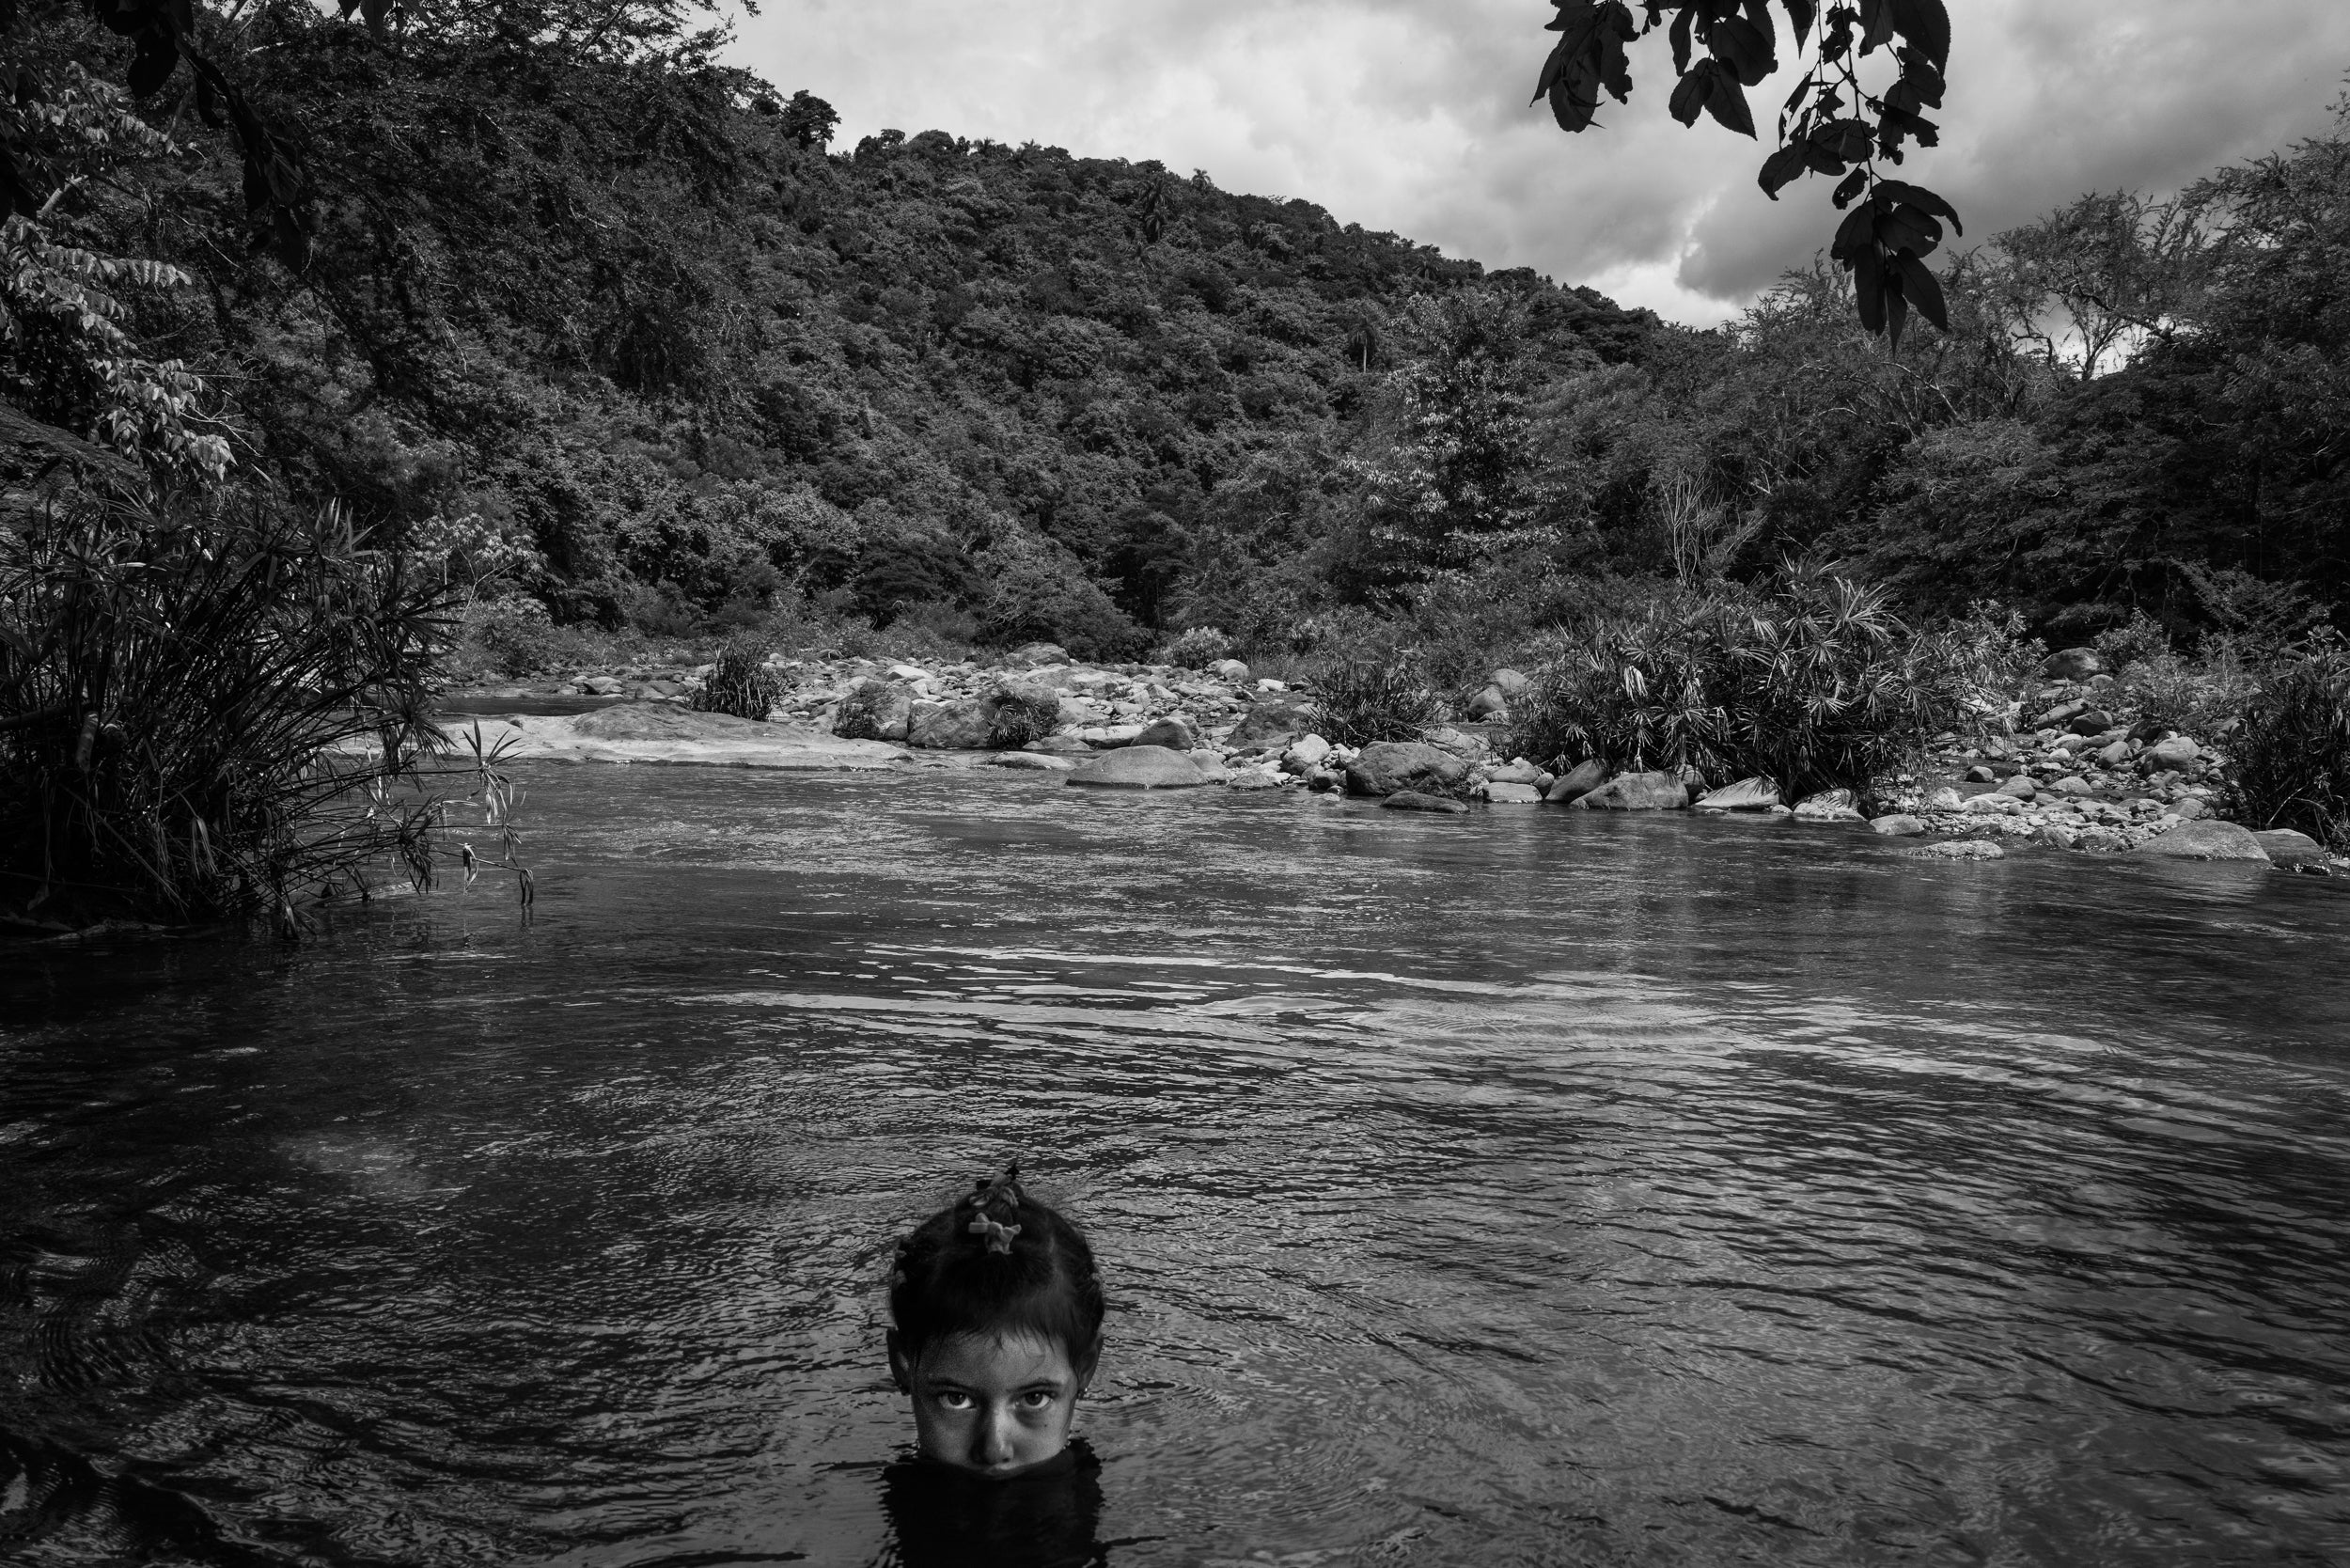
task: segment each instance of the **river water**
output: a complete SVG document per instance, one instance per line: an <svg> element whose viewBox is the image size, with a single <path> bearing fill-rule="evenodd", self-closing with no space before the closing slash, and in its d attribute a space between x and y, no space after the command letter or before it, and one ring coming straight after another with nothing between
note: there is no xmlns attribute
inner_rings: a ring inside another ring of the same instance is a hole
<svg viewBox="0 0 2350 1568"><path fill-rule="evenodd" d="M732 1565L757 1563L2340 1564L2350 1551L2350 889L2252 870L2027 854L1989 866L1908 862L1865 832L1516 809L1430 819L1281 794L1079 795L1034 776L803 777L727 770L546 766L528 773L536 919L491 886L350 908L300 949L209 937L0 952L0 1560L14 1563ZM1093 1233L1113 1299L1104 1376L1080 1418L1093 1461L1039 1494L940 1499L900 1465L910 1423L883 1369L879 1291L895 1232L1011 1155Z"/></svg>

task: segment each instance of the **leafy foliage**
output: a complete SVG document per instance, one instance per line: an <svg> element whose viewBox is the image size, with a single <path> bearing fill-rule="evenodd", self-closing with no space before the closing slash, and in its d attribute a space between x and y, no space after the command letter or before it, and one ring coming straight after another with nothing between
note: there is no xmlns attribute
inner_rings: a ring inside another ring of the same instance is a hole
<svg viewBox="0 0 2350 1568"><path fill-rule="evenodd" d="M1891 614L1884 590L1815 570L1793 569L1760 594L1671 590L1635 609L1603 616L1544 671L1517 746L1527 755L1573 760L1594 756L1622 768L1698 771L1716 783L1747 776L1767 776L1792 796L1839 787L1863 791L1940 734L2004 708L1994 694L2013 673L2013 628L1982 619L1937 634L1918 635Z"/></svg>
<svg viewBox="0 0 2350 1568"><path fill-rule="evenodd" d="M1380 742L1417 740L1441 717L1441 705L1415 658L1408 651L1343 659L1328 666L1312 683L1316 731L1334 744L1359 746Z"/></svg>
<svg viewBox="0 0 2350 1568"><path fill-rule="evenodd" d="M399 555L369 549L335 510L305 516L263 506L173 507L93 498L0 537L0 859L12 906L158 909L182 918L270 912L288 921L303 895L361 879L375 862L397 855L419 882L431 879L449 789L458 785L503 828L510 796L492 753L460 764L428 717L428 680L453 630L445 591Z"/></svg>
<svg viewBox="0 0 2350 1568"><path fill-rule="evenodd" d="M2350 646L2330 631L2311 640L2292 661L2271 674L2245 716L2243 728L2231 748L2236 766L2237 790L2245 820L2257 828L2292 827L2340 850L2350 850Z"/></svg>
<svg viewBox="0 0 2350 1568"><path fill-rule="evenodd" d="M1830 256L1853 276L1853 307L1870 334L1888 334L1897 350L1911 309L1947 331L1948 310L1941 281L1924 260L1940 245L1945 222L1963 234L1955 210L1929 189L1882 176L1877 163L1901 164L1904 143L1936 146L1939 129L1922 111L1942 105L1952 33L1944 0L1862 0L1831 4L1821 17L1816 0L1783 0L1798 64L1806 56L1814 20L1819 22L1816 55L1787 101L1778 123L1778 149L1762 165L1759 182L1773 201L1786 185L1814 173L1837 179L1833 205L1852 212L1836 231ZM1634 87L1626 46L1657 30L1668 33L1677 82L1668 107L1684 127L1704 113L1736 134L1756 137L1756 120L1745 93L1779 70L1778 31L1768 0L1640 0L1642 18L1623 0L1553 0L1559 13L1546 26L1561 35L1543 65L1534 101L1547 97L1560 128L1577 133L1592 125L1603 87L1623 103ZM1859 60L1887 49L1898 73L1881 93L1861 85Z"/></svg>
<svg viewBox="0 0 2350 1568"><path fill-rule="evenodd" d="M696 711L722 713L747 719L763 720L782 697L782 685L766 665L774 644L764 635L744 633L728 639L719 651L704 687L695 695L691 705Z"/></svg>

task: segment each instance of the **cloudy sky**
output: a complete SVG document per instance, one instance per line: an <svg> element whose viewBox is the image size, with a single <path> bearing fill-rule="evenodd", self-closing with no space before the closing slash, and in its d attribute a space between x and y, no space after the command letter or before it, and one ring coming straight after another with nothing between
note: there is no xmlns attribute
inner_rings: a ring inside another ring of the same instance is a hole
<svg viewBox="0 0 2350 1568"><path fill-rule="evenodd" d="M1082 155L1157 159L1180 172L1204 167L1223 189L1312 199L1342 221L1398 232L1497 267L1525 265L1695 324L1718 321L1823 243L1835 222L1825 180L1798 183L1774 206L1753 183L1764 149L1706 122L1685 132L1665 114L1671 61L1661 37L1637 47L1632 103L1603 105L1602 127L1570 138L1527 100L1547 43L1548 0L764 0L761 16L741 23L734 57L786 91L807 86L839 109L846 146L884 127L1058 145ZM1943 147L1911 158L1906 173L1950 197L1978 239L2092 188L2170 191L2221 164L2274 149L2326 125L2350 64L2350 3L2313 0L1949 0L1955 30ZM1794 79L1785 70L1751 96L1776 106Z"/></svg>

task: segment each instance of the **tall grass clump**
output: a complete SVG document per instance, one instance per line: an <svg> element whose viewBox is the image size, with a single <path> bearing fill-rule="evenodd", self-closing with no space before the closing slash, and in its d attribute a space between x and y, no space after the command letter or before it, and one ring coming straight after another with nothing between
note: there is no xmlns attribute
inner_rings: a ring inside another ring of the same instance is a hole
<svg viewBox="0 0 2350 1568"><path fill-rule="evenodd" d="M1358 747L1379 742L1417 740L1441 717L1439 701L1416 662L1407 654L1347 658L1331 663L1312 682L1316 731L1332 743Z"/></svg>
<svg viewBox="0 0 2350 1568"><path fill-rule="evenodd" d="M2250 703L2231 746L2243 819L2254 828L2294 828L2337 849L2350 850L2350 650L2338 634L2325 631L2298 651L2299 656L2275 670Z"/></svg>
<svg viewBox="0 0 2350 1568"><path fill-rule="evenodd" d="M781 683L766 666L773 645L767 636L751 632L730 636L718 651L711 673L701 690L695 695L690 705L697 711L721 713L746 719L764 720L783 697Z"/></svg>
<svg viewBox="0 0 2350 1568"><path fill-rule="evenodd" d="M1834 787L1866 791L1871 781L1918 758L1933 738L2005 713L2005 693L2024 661L2013 625L1982 610L1971 619L1934 633L1919 634L1891 613L1886 590L1817 569L1791 568L1766 588L1668 588L1637 607L1600 617L1566 635L1566 650L1542 670L1529 713L1512 741L1526 756L1574 761L1595 757L1619 769L1696 771L1716 783L1750 776L1769 778L1790 798Z"/></svg>
<svg viewBox="0 0 2350 1568"><path fill-rule="evenodd" d="M359 539L337 508L305 518L253 499L168 504L119 495L90 494L0 526L0 908L46 919L122 914L183 921L260 912L292 922L296 902L346 884L363 889L373 867L398 864L418 884L430 882L452 779L464 778L503 836L501 857L511 862L510 793L490 753L462 768L428 716L428 676L455 632L446 588Z"/></svg>

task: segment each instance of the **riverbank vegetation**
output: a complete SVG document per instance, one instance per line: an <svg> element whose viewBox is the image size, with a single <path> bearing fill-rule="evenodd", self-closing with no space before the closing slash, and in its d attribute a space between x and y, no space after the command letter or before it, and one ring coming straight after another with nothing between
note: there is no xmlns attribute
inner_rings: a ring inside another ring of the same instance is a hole
<svg viewBox="0 0 2350 1568"><path fill-rule="evenodd" d="M2144 655L2112 660L2148 712L2208 729L2243 720L2246 754L2329 744L2330 642L2350 588L2342 451L2350 428L2350 137L2342 128L2160 200L2100 194L1942 263L1946 327L1914 321L1892 352L1855 319L1849 276L1825 260L1793 274L1722 329L1692 332L1524 270L1495 272L1294 200L1223 192L1210 175L919 130L834 148L831 107L720 65L695 6L619 4L609 26L574 30L502 0L372 26L289 0L256 0L230 18L192 11L204 71L154 76L146 50L64 4L20 6L10 41L38 91L17 96L0 393L11 418L6 490L20 562L37 558L35 516L78 517L99 492L149 494L155 515L336 519L319 571L367 572L446 631L368 645L386 675L347 711L418 723L430 682L511 682L611 666L654 648L944 656L1043 640L1105 662L1196 644L1381 705L1457 713L1503 665L1538 675L1527 745L1848 783L1921 733L1995 718L1991 670L2023 648L2136 636ZM20 650L0 696L10 789L78 769L81 730L133 732L115 698ZM2283 762L2254 808L2342 825L2341 797ZM129 808L147 859L190 792ZM243 885L276 887L303 853L257 848ZM747 664L712 702L759 705ZM66 700L68 738L35 715ZM148 99L109 87L139 69Z"/></svg>

